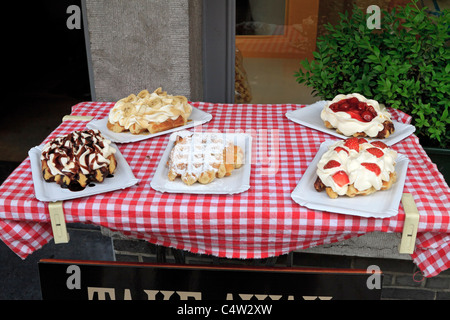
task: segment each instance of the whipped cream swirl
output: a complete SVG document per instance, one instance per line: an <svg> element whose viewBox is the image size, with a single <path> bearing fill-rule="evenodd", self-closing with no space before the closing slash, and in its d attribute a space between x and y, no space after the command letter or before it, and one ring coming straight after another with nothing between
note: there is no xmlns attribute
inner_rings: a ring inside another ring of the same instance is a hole
<svg viewBox="0 0 450 320"><path fill-rule="evenodd" d="M345 195L349 185L353 184L355 188L361 191L374 187L376 190L380 190L384 181L389 181L390 177L390 173L395 171L395 164L397 156L397 152L387 147L383 148L378 147L370 143L363 139L367 142L359 143L359 151L349 148L345 144L345 140L334 143L329 148L323 155L318 163L316 172L324 185L331 188L339 195ZM344 171L348 177L348 183L344 185L339 185L332 177L340 171ZM379 174L369 169L367 164L374 164L380 168ZM332 160L336 161L341 165L328 168L323 168ZM377 155L371 154L372 148L378 149Z"/></svg>
<svg viewBox="0 0 450 320"><path fill-rule="evenodd" d="M107 139L97 130L85 130L83 131L75 131L64 136L57 137L46 144L43 148L41 155L41 161L46 161L52 175L65 175L71 177L81 172L86 175L93 174L97 169L104 170L108 169L110 163L109 156L115 154L116 150L110 145L111 141Z"/></svg>
<svg viewBox="0 0 450 320"><path fill-rule="evenodd" d="M180 115L186 122L192 111L192 107L188 102L186 97L169 95L160 88L151 93L146 90L141 91L138 95L132 94L125 98L118 100L110 111L108 121L113 124L117 123L121 126L128 130L133 124L137 124L143 128L148 128L149 124L154 123L161 123L169 119L176 120Z"/></svg>

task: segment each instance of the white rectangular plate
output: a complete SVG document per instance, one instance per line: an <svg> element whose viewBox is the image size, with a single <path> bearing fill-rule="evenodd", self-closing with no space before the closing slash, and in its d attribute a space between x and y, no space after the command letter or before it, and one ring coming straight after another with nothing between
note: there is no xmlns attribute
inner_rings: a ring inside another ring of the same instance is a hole
<svg viewBox="0 0 450 320"><path fill-rule="evenodd" d="M335 129L326 128L323 121L320 116L320 114L325 105L326 101L320 101L310 105L286 113L286 117L290 120L294 122L308 127L340 138L347 139L347 136L337 133ZM403 123L393 120L395 130L394 133L385 139L379 139L366 137L367 140L379 140L390 146L404 139L416 131L413 125Z"/></svg>
<svg viewBox="0 0 450 320"><path fill-rule="evenodd" d="M224 137L232 142L236 145L241 147L244 152L244 163L242 167L234 170L230 176L221 178L217 178L208 184L202 184L197 182L189 186L182 182L180 178L176 178L173 182L168 179L168 169L167 162L175 141L176 133L173 133L170 138L166 149L162 157L151 182L151 187L160 192L179 193L202 194L235 194L247 191L250 187L251 157L251 149L252 138L249 134L228 133L224 133Z"/></svg>
<svg viewBox="0 0 450 320"><path fill-rule="evenodd" d="M317 164L322 156L335 141L324 141L321 145L316 155L310 164L294 190L291 194L291 198L300 205L311 209L364 217L386 218L397 215L404 187L409 160L405 155L399 154L396 163L397 180L389 190L381 191L365 196L356 196L352 198L345 196L334 199L329 198L325 191L321 192L317 192L314 187L314 183L317 177L316 172Z"/></svg>
<svg viewBox="0 0 450 320"><path fill-rule="evenodd" d="M30 158L35 194L36 198L41 201L51 202L67 200L89 196L130 187L134 185L138 182L128 164L116 145L112 144L110 145L116 149L115 158L116 156L117 166L116 170L111 178L105 178L102 183L94 182L92 187L88 186L84 189L80 191L72 191L66 188L63 188L58 184L54 182L46 182L43 178L42 173L40 156L42 151L43 145L37 146L30 149L28 153Z"/></svg>
<svg viewBox="0 0 450 320"><path fill-rule="evenodd" d="M192 112L190 116L186 125L161 132L156 133L152 134L149 133L136 135L129 132L125 132L117 133L112 131L107 128L108 117L98 120L93 120L88 123L87 126L90 129L98 129L105 137L113 142L120 143L126 143L135 142L147 139L166 134L200 125L206 123L212 119L212 115L194 107L192 107Z"/></svg>

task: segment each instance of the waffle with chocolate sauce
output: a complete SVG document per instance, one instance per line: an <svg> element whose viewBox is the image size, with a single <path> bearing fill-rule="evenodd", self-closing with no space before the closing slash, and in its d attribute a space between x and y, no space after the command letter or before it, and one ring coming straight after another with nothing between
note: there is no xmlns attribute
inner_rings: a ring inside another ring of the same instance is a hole
<svg viewBox="0 0 450 320"><path fill-rule="evenodd" d="M76 191L82 190L88 185L93 182L102 182L105 178L110 176L115 172L117 165L115 154L116 150L110 146L111 142L107 139L97 130L86 130L82 131L75 131L66 135L57 137L48 142L43 149L41 155L42 174L45 181L58 183L61 187Z"/></svg>

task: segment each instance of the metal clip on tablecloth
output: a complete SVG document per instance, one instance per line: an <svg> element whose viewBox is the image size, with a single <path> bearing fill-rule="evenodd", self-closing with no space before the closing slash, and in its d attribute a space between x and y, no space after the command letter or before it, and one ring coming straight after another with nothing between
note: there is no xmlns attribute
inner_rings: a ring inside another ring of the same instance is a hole
<svg viewBox="0 0 450 320"><path fill-rule="evenodd" d="M413 199L412 194L408 193L404 193L402 196L402 202L405 214L405 219L403 229L402 236L399 248L399 254L413 254L414 250L420 215Z"/></svg>
<svg viewBox="0 0 450 320"><path fill-rule="evenodd" d="M64 214L63 207L63 201L58 201L56 202L51 202L48 204L51 222L55 244L64 243L69 243L69 235L67 232Z"/></svg>
<svg viewBox="0 0 450 320"><path fill-rule="evenodd" d="M65 115L62 120L64 121L68 120L83 121L90 121L95 117L89 116L83 116L69 115Z"/></svg>

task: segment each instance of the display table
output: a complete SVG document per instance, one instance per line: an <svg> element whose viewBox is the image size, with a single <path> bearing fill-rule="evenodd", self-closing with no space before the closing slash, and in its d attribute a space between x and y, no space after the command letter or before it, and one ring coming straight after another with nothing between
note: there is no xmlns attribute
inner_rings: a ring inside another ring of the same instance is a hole
<svg viewBox="0 0 450 320"><path fill-rule="evenodd" d="M291 194L314 157L322 142L338 138L293 122L285 117L286 112L303 107L299 105L268 105L220 104L193 102L193 106L212 115L212 120L201 125L201 130L237 131L250 132L254 135L249 190L240 193L219 195L175 193L163 193L153 190L150 185L157 167L169 141L167 134L137 142L116 144L139 182L126 189L65 201L63 207L66 222L98 225L137 239L143 239L155 244L198 253L230 258L263 258L285 254L292 251L340 241L375 231L402 233L405 216L403 206L399 204L398 214L384 218L372 218L314 210L299 205L291 198ZM431 277L450 267L450 189L419 143L416 135L411 135L391 147L410 158L403 192L411 194L420 214L415 250L411 257L427 278ZM0 187L0 237L17 255L24 258L50 241L53 237L48 203L36 200L29 157L16 168ZM85 102L73 106L71 116L91 116L98 120L106 117L113 103ZM55 129L43 143L57 136L86 128L86 121L67 120ZM412 118L400 111L391 110L395 120L407 123Z"/></svg>

